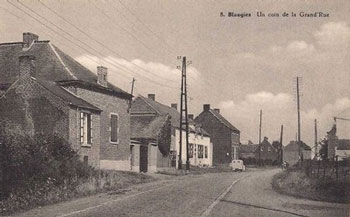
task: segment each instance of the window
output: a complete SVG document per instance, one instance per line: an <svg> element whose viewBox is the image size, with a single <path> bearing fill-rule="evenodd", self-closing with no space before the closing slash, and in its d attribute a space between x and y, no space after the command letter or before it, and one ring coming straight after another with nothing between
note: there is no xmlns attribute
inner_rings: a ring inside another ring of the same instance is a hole
<svg viewBox="0 0 350 217"><path fill-rule="evenodd" d="M92 132L91 128L91 124L92 118L91 120L91 115L90 113L82 112L80 114L80 138L81 144L90 145L91 145L92 141L92 139L91 132Z"/></svg>
<svg viewBox="0 0 350 217"><path fill-rule="evenodd" d="M209 147L205 146L205 158L208 158L208 148Z"/></svg>
<svg viewBox="0 0 350 217"><path fill-rule="evenodd" d="M116 114L111 114L110 133L111 131L110 142L113 143L118 143L119 139L118 135L119 133L119 116Z"/></svg>
<svg viewBox="0 0 350 217"><path fill-rule="evenodd" d="M84 156L83 159L84 164L88 165L88 156Z"/></svg>
<svg viewBox="0 0 350 217"><path fill-rule="evenodd" d="M198 158L203 158L203 145L198 145Z"/></svg>
<svg viewBox="0 0 350 217"><path fill-rule="evenodd" d="M260 150L262 153L263 151L263 147L261 145Z"/></svg>
<svg viewBox="0 0 350 217"><path fill-rule="evenodd" d="M190 146L189 151L189 158L193 158L194 148L194 144L190 143L189 146Z"/></svg>
<svg viewBox="0 0 350 217"><path fill-rule="evenodd" d="M271 147L268 147L268 152L271 152Z"/></svg>

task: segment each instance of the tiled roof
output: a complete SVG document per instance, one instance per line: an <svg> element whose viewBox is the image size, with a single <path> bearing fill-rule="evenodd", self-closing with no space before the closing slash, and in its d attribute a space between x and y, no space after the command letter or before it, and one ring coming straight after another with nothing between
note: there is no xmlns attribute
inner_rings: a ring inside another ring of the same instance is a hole
<svg viewBox="0 0 350 217"><path fill-rule="evenodd" d="M168 115L168 113L171 117L171 123L173 127L178 128L180 127L180 113L175 109L171 107L162 104L154 100L144 97L140 94L135 101L137 103L133 103L131 108L131 112L134 113L145 113L149 114ZM202 133L204 135L209 135L204 129L200 128L200 132L198 133ZM136 101L141 100L145 102L148 106L149 107L143 106L145 105ZM194 121L190 119L188 119L189 123L189 125L195 125ZM194 129L189 126L191 132L195 132L195 129Z"/></svg>
<svg viewBox="0 0 350 217"><path fill-rule="evenodd" d="M284 147L284 151L298 151L299 149L298 145L296 141L290 141L290 143L286 146ZM305 150L311 150L311 148L303 142L301 140L301 147Z"/></svg>
<svg viewBox="0 0 350 217"><path fill-rule="evenodd" d="M27 51L23 51L21 42L15 43L6 43L0 44L0 83L13 83L18 78L19 70L19 56L26 54L27 55L32 55L36 57L35 63L36 73L35 77L39 79L52 81L75 80L79 80L95 84L97 83L97 76L78 62L55 46L48 41L36 41ZM112 90L116 93L127 95L131 98L130 94L120 89L109 83L108 84L108 88Z"/></svg>
<svg viewBox="0 0 350 217"><path fill-rule="evenodd" d="M229 128L237 132L241 132L235 127L227 120L218 112L212 109L211 109L208 111L222 123Z"/></svg>
<svg viewBox="0 0 350 217"><path fill-rule="evenodd" d="M346 139L339 139L337 142L337 150L350 150L350 140Z"/></svg>
<svg viewBox="0 0 350 217"><path fill-rule="evenodd" d="M131 125L131 138L134 139L138 139L142 138L147 139L157 139L159 131L160 131L164 124L165 124L168 117L167 115L163 116L132 116L130 117Z"/></svg>
<svg viewBox="0 0 350 217"><path fill-rule="evenodd" d="M76 106L80 108L83 108L96 111L100 111L102 110L93 105L80 98L79 97L60 86L55 82L42 80L38 79L35 79L39 84L52 93L67 102L71 105Z"/></svg>
<svg viewBox="0 0 350 217"><path fill-rule="evenodd" d="M240 145L239 150L241 153L251 153L255 151L258 146L257 144L252 144L248 145Z"/></svg>

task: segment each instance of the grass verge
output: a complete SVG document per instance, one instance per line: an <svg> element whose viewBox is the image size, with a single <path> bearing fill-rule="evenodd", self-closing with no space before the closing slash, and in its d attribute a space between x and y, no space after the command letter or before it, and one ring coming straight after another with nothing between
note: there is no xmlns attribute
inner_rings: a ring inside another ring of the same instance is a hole
<svg viewBox="0 0 350 217"><path fill-rule="evenodd" d="M104 192L117 191L127 188L133 185L155 181L157 178L143 174L121 171L99 171L99 174L86 180L79 180L77 185L73 187L66 183L64 185L56 186L48 184L47 186L41 186L35 189L23 191L20 190L11 195L8 199L0 201L0 215L7 215L12 213L26 210L37 207L51 204L72 199Z"/></svg>
<svg viewBox="0 0 350 217"><path fill-rule="evenodd" d="M330 202L345 203L350 203L350 190L348 186L348 183L340 181L336 182L335 180L325 180L314 178L307 177L303 171L297 170L286 170L277 174L273 177L272 184L273 189L279 193L288 195L293 196L299 198L304 198L313 200Z"/></svg>

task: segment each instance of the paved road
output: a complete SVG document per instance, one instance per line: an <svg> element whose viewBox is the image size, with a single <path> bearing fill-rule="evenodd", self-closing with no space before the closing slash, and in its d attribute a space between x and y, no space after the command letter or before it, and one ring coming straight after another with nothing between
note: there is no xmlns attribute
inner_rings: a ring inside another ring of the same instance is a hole
<svg viewBox="0 0 350 217"><path fill-rule="evenodd" d="M135 187L130 191L125 194L104 194L80 199L32 210L28 212L16 215L17 216L32 216L41 217L58 216L62 217L67 216L76 217L89 216L93 217L97 216L102 217L151 216L159 216L163 217L172 216L233 216L242 217L265 216L280 216L284 217L303 216L333 216L331 217L349 216L349 211L345 205L317 202L297 199L290 197L277 194L271 188L271 177L279 170L267 170L242 173L228 173L196 175L175 178L171 180L164 180L157 182L140 185Z"/></svg>

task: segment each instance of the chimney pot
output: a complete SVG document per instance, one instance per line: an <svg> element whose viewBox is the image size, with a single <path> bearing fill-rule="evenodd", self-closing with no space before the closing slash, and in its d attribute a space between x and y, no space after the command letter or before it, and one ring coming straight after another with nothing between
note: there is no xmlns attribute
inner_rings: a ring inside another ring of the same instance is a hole
<svg viewBox="0 0 350 217"><path fill-rule="evenodd" d="M19 62L20 78L23 77L28 76L35 77L35 67L34 63L35 59L35 56L31 55L21 55L23 56L19 56Z"/></svg>
<svg viewBox="0 0 350 217"><path fill-rule="evenodd" d="M220 114L220 109L216 108L213 110Z"/></svg>
<svg viewBox="0 0 350 217"><path fill-rule="evenodd" d="M30 45L35 41L38 41L39 37L38 35L28 32L24 32L26 33L23 33L23 48L27 48L31 46Z"/></svg>
<svg viewBox="0 0 350 217"><path fill-rule="evenodd" d="M148 98L153 100L154 102L155 100L155 94L148 94Z"/></svg>
<svg viewBox="0 0 350 217"><path fill-rule="evenodd" d="M102 86L107 87L108 85L108 79L107 75L108 73L108 69L106 67L102 66L98 66L97 69L97 83Z"/></svg>
<svg viewBox="0 0 350 217"><path fill-rule="evenodd" d="M177 110L177 103L172 103L171 106L173 108L176 110Z"/></svg>
<svg viewBox="0 0 350 217"><path fill-rule="evenodd" d="M188 119L194 120L192 119L194 119L194 115L192 114L188 114Z"/></svg>
<svg viewBox="0 0 350 217"><path fill-rule="evenodd" d="M203 107L203 111L209 111L210 109L210 104L204 104Z"/></svg>

